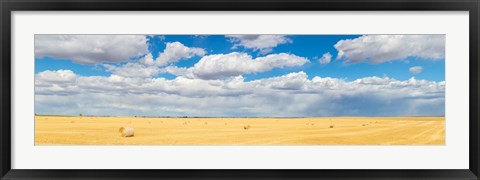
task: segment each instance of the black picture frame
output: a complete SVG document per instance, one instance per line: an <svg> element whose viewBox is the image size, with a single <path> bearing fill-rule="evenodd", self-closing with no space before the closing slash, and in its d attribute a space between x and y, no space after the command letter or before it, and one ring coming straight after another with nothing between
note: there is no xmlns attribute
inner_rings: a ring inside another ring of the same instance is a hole
<svg viewBox="0 0 480 180"><path fill-rule="evenodd" d="M423 179L427 178L436 179L476 179L480 178L479 157L479 103L478 88L480 77L478 53L479 0L358 0L354 1L348 0L227 0L141 0L137 1L119 0L1 0L1 21L0 38L2 42L0 50L1 60L1 74L0 83L1 87L0 132L0 179L117 179L121 178L132 179L283 179L313 178L318 179L343 179L347 178L362 179ZM411 170L407 169L401 170L384 170L366 169L344 170L340 169L332 170L229 170L209 170L205 169L187 170L101 170L94 169L86 170L29 170L11 169L11 111L12 97L11 86L12 82L11 57L11 11L96 11L175 11L179 10L194 11L210 10L215 11L238 11L242 10L255 11L263 10L270 11L286 10L291 11L410 11L469 11L469 44L470 48L469 55L469 89L470 100L469 105L469 169L457 169L445 170L437 169Z"/></svg>

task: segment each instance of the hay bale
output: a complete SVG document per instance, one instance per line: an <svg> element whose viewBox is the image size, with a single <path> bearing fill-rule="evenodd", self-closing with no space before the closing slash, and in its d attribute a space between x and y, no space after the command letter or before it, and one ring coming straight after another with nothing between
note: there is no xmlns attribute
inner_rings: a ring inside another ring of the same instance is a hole
<svg viewBox="0 0 480 180"><path fill-rule="evenodd" d="M121 137L133 137L134 135L134 129L131 127L121 127L119 130L120 135L121 133Z"/></svg>
<svg viewBox="0 0 480 180"><path fill-rule="evenodd" d="M329 128L334 128L334 125L330 125Z"/></svg>
<svg viewBox="0 0 480 180"><path fill-rule="evenodd" d="M250 125L247 125L243 127L244 129L245 130L250 129Z"/></svg>

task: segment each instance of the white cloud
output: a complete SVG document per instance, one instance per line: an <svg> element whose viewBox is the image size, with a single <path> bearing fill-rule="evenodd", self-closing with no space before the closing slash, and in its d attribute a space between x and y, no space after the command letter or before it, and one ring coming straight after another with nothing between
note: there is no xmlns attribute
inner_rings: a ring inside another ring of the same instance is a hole
<svg viewBox="0 0 480 180"><path fill-rule="evenodd" d="M75 73L72 72L74 71L69 70L65 70L61 69L63 70L51 71L49 70L38 73L36 76L37 79L40 79L47 82L57 83L70 82L74 80L77 77Z"/></svg>
<svg viewBox="0 0 480 180"><path fill-rule="evenodd" d="M359 84L372 85L385 85L391 82L395 79L393 79L386 77L381 78L379 77L374 76L372 77L366 77L359 79L355 80L355 82Z"/></svg>
<svg viewBox="0 0 480 180"><path fill-rule="evenodd" d="M293 43L292 42L294 41L284 36L286 35L226 35L227 38L230 38L230 42L235 43L233 47L232 48L234 49L240 46L241 46L248 49L253 49L254 51L258 51L262 54L264 54L272 51L273 48L281 44Z"/></svg>
<svg viewBox="0 0 480 180"><path fill-rule="evenodd" d="M139 60L138 62L145 65L150 65L148 66L154 65L155 60L154 62L153 55L150 53L146 55L140 59Z"/></svg>
<svg viewBox="0 0 480 180"><path fill-rule="evenodd" d="M41 94L54 94L61 95L72 94L76 93L76 80L78 76L70 70L60 70L52 71L48 70L39 73L35 75L35 89L36 93Z"/></svg>
<svg viewBox="0 0 480 180"><path fill-rule="evenodd" d="M164 50L155 61L157 66L163 66L171 64L179 61L179 60L191 58L195 56L204 56L206 53L204 49L200 48L192 47L188 47L179 42L170 42L166 44L166 48Z"/></svg>
<svg viewBox="0 0 480 180"><path fill-rule="evenodd" d="M423 71L423 67L419 66L414 66L410 68L409 69L410 73L414 74L418 74L422 72Z"/></svg>
<svg viewBox="0 0 480 180"><path fill-rule="evenodd" d="M206 56L199 60L200 61L193 66L193 74L198 77L204 79L215 79L236 76L244 74L263 72L269 71L275 68L281 68L288 67L301 66L306 63L309 62L308 59L291 54L282 53L278 54L272 54L262 57L258 57L254 59L249 54L243 53L234 52L227 54L218 54Z"/></svg>
<svg viewBox="0 0 480 180"><path fill-rule="evenodd" d="M162 53L160 53L158 58L154 59L152 54L150 52L136 62L129 63L118 65L103 64L107 72L111 72L116 75L124 77L150 77L155 75L159 73L163 73L167 72L173 74L182 73L180 68L175 69L174 66L169 66L165 68L160 69L159 67L167 65L172 64L179 61L179 60L191 58L194 56L205 56L205 52L202 48L187 47L182 44L178 42L170 42L166 43L166 47Z"/></svg>
<svg viewBox="0 0 480 180"><path fill-rule="evenodd" d="M125 62L133 58L144 55L148 52L147 38L143 35L35 35L35 58L49 57L68 60L71 60L76 63L83 64L96 64L104 62Z"/></svg>
<svg viewBox="0 0 480 180"><path fill-rule="evenodd" d="M107 72L111 72L114 74L119 75L125 77L150 77L155 75L159 73L159 68L155 66L149 66L138 63L129 63L119 66L118 66L107 64L103 64L103 65L106 69Z"/></svg>
<svg viewBox="0 0 480 180"><path fill-rule="evenodd" d="M174 66L168 66L166 67L161 69L160 71L164 73L169 73L174 75L179 76L190 78L195 78L195 75L193 73L193 68L178 67Z"/></svg>
<svg viewBox="0 0 480 180"><path fill-rule="evenodd" d="M263 79L253 81L245 83L250 86L252 86L252 89L256 89L260 88L265 89L270 89L291 90L300 90L305 88L305 83L308 82L307 77L308 77L306 73L302 71L301 72L295 73L291 73L281 76Z"/></svg>
<svg viewBox="0 0 480 180"><path fill-rule="evenodd" d="M345 63L350 64L357 63L365 61L374 64L397 60L403 60L408 57L417 57L425 59L438 60L444 58L445 54L445 35L366 35L353 39L342 40L333 45L338 51L337 59L343 59Z"/></svg>
<svg viewBox="0 0 480 180"><path fill-rule="evenodd" d="M367 77L351 81L341 79L325 77L314 77L310 80L305 72L291 73L276 77L247 81L242 76L238 76L217 80L192 79L183 77L169 80L163 78L139 77L125 77L117 75L112 75L107 77L97 76L81 76L67 70L58 71L46 71L38 73L35 80L35 112L42 114L66 114L131 115L180 116L184 115L193 116L307 116L370 115L385 116L406 115L443 115L445 102L445 81L439 82L420 80L413 78L402 81L386 77Z"/></svg>
<svg viewBox="0 0 480 180"><path fill-rule="evenodd" d="M328 51L326 54L325 52L319 60L319 63L322 64L326 64L330 63L332 56Z"/></svg>

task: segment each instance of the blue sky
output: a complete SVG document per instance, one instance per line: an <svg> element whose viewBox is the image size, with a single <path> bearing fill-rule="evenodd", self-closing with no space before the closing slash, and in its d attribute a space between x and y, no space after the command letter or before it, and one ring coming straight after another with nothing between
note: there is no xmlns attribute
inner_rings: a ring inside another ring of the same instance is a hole
<svg viewBox="0 0 480 180"><path fill-rule="evenodd" d="M352 80L369 76L386 76L400 80L405 80L414 76L419 79L423 79L433 81L445 81L445 62L443 58L433 61L415 57L408 57L401 60L378 64L361 63L355 64L346 64L342 61L338 60L333 60L328 64L320 64L315 58L321 57L323 53L330 52L335 59L337 51L334 47L334 44L341 40L358 38L361 35L296 35L288 37L296 43L283 44L278 46L269 53L273 54L283 52L290 53L310 59L310 62L300 67L277 69L271 71L246 75L247 80L253 80L263 78L276 76L299 70L306 72L311 77L316 76L342 78ZM214 35L199 37L188 35L170 35L166 36L158 36L148 37L148 49L156 59L159 53L165 49L165 42L180 42L186 46L191 47L200 47L206 49L208 54L223 54L233 52L244 52L248 53L254 57L261 56L257 51L240 47L237 49L231 49L231 44L225 36L221 35ZM71 69L77 74L87 76L97 75L100 76L108 76L113 73L106 72L102 66L96 65L76 63L70 60L61 60L50 57L35 58L35 74L47 70ZM201 57L194 57L187 60L179 61L175 66L182 67L192 67ZM409 68L415 66L423 66L423 72L418 74L413 74L409 72ZM175 76L165 73L157 76L171 79Z"/></svg>
<svg viewBox="0 0 480 180"><path fill-rule="evenodd" d="M35 54L36 96L36 112L47 114L75 114L80 113L98 115L156 115L161 114L174 115L223 116L339 116L357 115L361 116L444 115L445 61L445 35L198 35L36 35ZM210 107L203 104L195 104L199 99L215 101L232 102L226 107ZM85 96L105 99L105 106L92 106L83 101ZM129 98L146 99L139 102L115 101L111 94ZM265 107L276 102L283 96L287 97L283 106L274 107ZM171 103L160 103L162 107L152 107L160 101L164 102L173 99L180 100L186 104ZM299 99L312 97L316 92L317 102L301 102ZM388 102L396 100L406 110L398 110L396 105ZM289 110L285 110L288 103L299 105ZM369 107L361 106L363 101L371 101ZM317 107L324 107L325 111L312 111ZM233 101L242 98L246 101L239 104ZM254 100L270 97L256 104ZM332 92L336 98L326 98ZM258 106L265 109L250 109ZM395 94L394 98L384 98ZM356 89L362 92L350 92ZM184 89L191 88L190 92Z"/></svg>

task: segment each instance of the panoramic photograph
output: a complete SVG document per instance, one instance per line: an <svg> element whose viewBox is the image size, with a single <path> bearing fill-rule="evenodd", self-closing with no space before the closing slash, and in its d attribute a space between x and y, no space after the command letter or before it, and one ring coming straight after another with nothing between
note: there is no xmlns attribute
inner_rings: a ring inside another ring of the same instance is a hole
<svg viewBox="0 0 480 180"><path fill-rule="evenodd" d="M282 145L445 145L445 34L400 34L396 35L368 34L341 35L249 34L217 34L159 35L141 34L129 35L107 34L98 35L92 34L77 35L65 34L35 34L35 101L35 142L36 146L53 145Z"/></svg>

